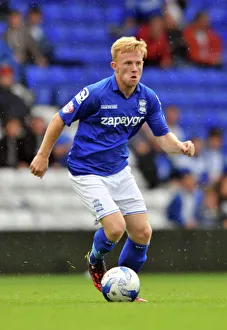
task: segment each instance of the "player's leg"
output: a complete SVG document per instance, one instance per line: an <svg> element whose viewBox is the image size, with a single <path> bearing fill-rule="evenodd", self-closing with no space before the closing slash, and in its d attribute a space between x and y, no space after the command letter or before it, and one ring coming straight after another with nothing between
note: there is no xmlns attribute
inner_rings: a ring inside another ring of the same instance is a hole
<svg viewBox="0 0 227 330"><path fill-rule="evenodd" d="M115 246L118 241L122 236L125 230L125 220L120 212L116 212L111 214L104 217L101 221L102 227L95 232L92 248L87 257L88 263L88 269L91 277L96 288L101 292L101 281L106 271L105 263L104 260L104 256L110 252Z"/></svg>
<svg viewBox="0 0 227 330"><path fill-rule="evenodd" d="M149 224L146 206L144 200L140 191L131 172L130 167L126 167L120 174L119 172L117 189L115 190L114 199L116 203L119 207L125 219L126 223L126 228L129 235L125 243L120 255L118 262L119 266L126 266L132 269L138 273L142 267L147 258L147 252L150 241L151 235L151 228ZM147 300L137 297L135 301L140 302L147 302Z"/></svg>
<svg viewBox="0 0 227 330"><path fill-rule="evenodd" d="M127 266L131 268L138 273L147 258L146 255L148 248L151 236L151 228L149 224L146 206L144 200L140 191L131 172L130 167L126 167L121 173L121 177L118 178L119 184L114 196L114 200L119 207L124 217L126 222L126 226L129 236L123 248L119 258L119 265Z"/></svg>
<svg viewBox="0 0 227 330"><path fill-rule="evenodd" d="M113 249L117 242L123 234L126 228L125 221L119 210L119 208L113 200L111 196L104 180L100 177L95 175L79 176L73 176L69 174L73 188L78 194L85 205L93 215L96 224L101 221L102 227L96 231L93 242L91 251L87 254L88 269L96 289L101 290L101 280L106 270L104 260L104 256Z"/></svg>
<svg viewBox="0 0 227 330"><path fill-rule="evenodd" d="M149 245L151 237L152 231L150 225L148 221L148 217L147 213L137 213L135 214L126 215L125 218L128 237L121 252L119 259L119 265L126 266L132 269L137 273L138 273L144 264L147 258L147 252ZM140 302L147 302L147 300L140 297L137 297L135 301Z"/></svg>
<svg viewBox="0 0 227 330"><path fill-rule="evenodd" d="M148 221L148 217L147 213L137 213L135 214L125 215L126 226L128 235L128 237L121 252L119 259L119 265L128 267L132 269L137 273L140 271L145 262L147 258L147 252L150 242L152 231L150 225Z"/></svg>
<svg viewBox="0 0 227 330"><path fill-rule="evenodd" d="M116 212L109 215L103 217L100 221L102 227L98 230L97 230L95 234L91 252L90 253L90 263L93 264L97 263L101 259L109 252L112 250L124 233L126 228L125 220L120 212Z"/></svg>

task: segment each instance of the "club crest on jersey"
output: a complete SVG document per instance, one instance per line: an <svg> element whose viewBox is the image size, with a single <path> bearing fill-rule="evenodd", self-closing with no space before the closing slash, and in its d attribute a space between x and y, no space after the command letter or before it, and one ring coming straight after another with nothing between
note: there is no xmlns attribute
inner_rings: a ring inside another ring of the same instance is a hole
<svg viewBox="0 0 227 330"><path fill-rule="evenodd" d="M74 110L74 105L72 101L71 100L68 104L63 107L62 112L66 114L68 113L72 113Z"/></svg>
<svg viewBox="0 0 227 330"><path fill-rule="evenodd" d="M140 99L139 102L139 107L138 112L141 114L145 115L147 112L147 106L146 108L147 101L144 99Z"/></svg>
<svg viewBox="0 0 227 330"><path fill-rule="evenodd" d="M80 104L89 96L89 92L87 88L86 87L82 89L75 97L76 100L78 104Z"/></svg>

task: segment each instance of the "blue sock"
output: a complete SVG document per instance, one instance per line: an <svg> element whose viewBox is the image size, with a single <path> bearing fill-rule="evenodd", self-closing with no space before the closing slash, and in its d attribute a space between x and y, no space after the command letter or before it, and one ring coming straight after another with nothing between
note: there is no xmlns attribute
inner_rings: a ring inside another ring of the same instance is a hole
<svg viewBox="0 0 227 330"><path fill-rule="evenodd" d="M93 240L92 250L90 254L90 262L91 264L95 264L99 261L97 260L103 259L103 257L115 247L116 243L108 240L102 227L101 229L97 230L94 236L94 242Z"/></svg>
<svg viewBox="0 0 227 330"><path fill-rule="evenodd" d="M146 255L149 245L138 244L134 242L128 237L122 250L118 261L118 265L128 267L132 269L137 273L140 271L147 258L147 255Z"/></svg>

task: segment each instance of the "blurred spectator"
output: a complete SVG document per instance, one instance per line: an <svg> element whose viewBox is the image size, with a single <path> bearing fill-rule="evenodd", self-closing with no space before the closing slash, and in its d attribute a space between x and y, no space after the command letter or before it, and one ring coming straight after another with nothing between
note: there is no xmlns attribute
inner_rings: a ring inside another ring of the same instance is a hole
<svg viewBox="0 0 227 330"><path fill-rule="evenodd" d="M194 137L191 139L195 146L195 153L193 157L182 157L182 155L174 155L174 157L171 157L172 160L176 169L180 171L185 168L189 169L194 175L198 183L203 185L208 183L208 169L210 165L205 158L204 153L204 141L199 137Z"/></svg>
<svg viewBox="0 0 227 330"><path fill-rule="evenodd" d="M183 25L184 21L184 15L183 10L184 10L186 5L185 1L188 1L186 0L166 0L165 2L164 11L164 15L170 16L174 22L175 22L176 26L180 27Z"/></svg>
<svg viewBox="0 0 227 330"><path fill-rule="evenodd" d="M200 227L203 228L218 228L220 223L219 222L218 200L218 194L214 186L209 186L204 189L203 199L199 207L198 214L200 222Z"/></svg>
<svg viewBox="0 0 227 330"><path fill-rule="evenodd" d="M8 120L12 118L15 118L21 121L22 124L24 124L27 116L28 116L30 112L30 108L26 105L22 98L17 95L13 94L15 93L11 91L11 86L10 82L13 80L12 75L12 70L11 68L6 66L2 66L0 69L0 118L3 125L5 125Z"/></svg>
<svg viewBox="0 0 227 330"><path fill-rule="evenodd" d="M214 183L217 182L220 178L224 171L225 165L224 155L222 150L223 142L223 133L221 129L219 128L211 128L208 134L207 142L204 155L208 173L209 181Z"/></svg>
<svg viewBox="0 0 227 330"><path fill-rule="evenodd" d="M211 29L208 16L206 12L199 12L196 16L192 23L184 30L183 35L185 41L188 47L188 59L194 64L205 67L220 67L222 64L222 44L221 40L217 34Z"/></svg>
<svg viewBox="0 0 227 330"><path fill-rule="evenodd" d="M165 116L167 124L171 132L172 132L176 135L179 140L184 141L185 139L185 134L183 130L179 124L180 116L180 111L178 107L174 105L169 105L165 110Z"/></svg>
<svg viewBox="0 0 227 330"><path fill-rule="evenodd" d="M40 146L44 136L47 127L45 122L42 117L30 117L28 125L28 130L26 138L26 148L27 158L31 160L31 162L33 158L36 154Z"/></svg>
<svg viewBox="0 0 227 330"><path fill-rule="evenodd" d="M1 66L0 65L1 86L5 88L10 90L13 94L18 96L19 97L23 100L27 107L31 107L33 105L34 97L33 93L30 90L20 83L16 83L15 81L15 77L14 72L12 67L5 65Z"/></svg>
<svg viewBox="0 0 227 330"><path fill-rule="evenodd" d="M8 26L6 30L3 35L10 48L12 49L15 59L18 63L23 64L29 62L33 62L41 66L47 65L47 60L43 57L37 44L34 40L30 35L28 28L24 26L23 20L22 16L20 12L16 10L12 10L8 16Z"/></svg>
<svg viewBox="0 0 227 330"><path fill-rule="evenodd" d="M141 129L129 142L130 149L132 150L136 158L136 166L141 172L144 178L147 183L147 188L150 189L154 188L158 186L160 182L158 178L158 174L156 165L155 160L156 153L153 146L154 140L150 137L150 130L145 123ZM149 130L149 136L147 132L145 131Z"/></svg>
<svg viewBox="0 0 227 330"><path fill-rule="evenodd" d="M202 197L201 190L197 189L196 182L195 178L191 171L187 169L182 169L181 172L180 186L179 190L175 193L168 206L166 211L168 220L176 226L183 227L187 229L192 229L198 227L198 223L199 219L197 213L198 215L198 208L201 202Z"/></svg>
<svg viewBox="0 0 227 330"><path fill-rule="evenodd" d="M15 76L15 80L17 81L21 80L21 74L20 65L15 61L12 50L10 48L4 39L0 39L0 65L5 65L10 66L13 68Z"/></svg>
<svg viewBox="0 0 227 330"><path fill-rule="evenodd" d="M29 164L37 153L43 139L47 126L43 118L36 116L37 117L33 116L34 117L30 117L28 122L26 134L24 137L23 143L25 147L24 154L26 159L28 163ZM50 165L52 165L53 161L53 154L52 154L49 160Z"/></svg>
<svg viewBox="0 0 227 330"><path fill-rule="evenodd" d="M162 16L157 16L152 18L149 22L141 26L138 33L137 37L142 39L146 41L148 53L147 58L145 61L145 64L153 66L158 66L163 68L167 68L172 65L172 61L170 48L167 35L164 29L164 24Z"/></svg>
<svg viewBox="0 0 227 330"><path fill-rule="evenodd" d="M8 120L5 124L5 130L3 138L0 141L0 167L14 167L14 168L27 166L26 165L25 153L24 155L25 148L23 143L24 133L24 129L18 119L13 118Z"/></svg>
<svg viewBox="0 0 227 330"><path fill-rule="evenodd" d="M167 182L172 176L173 170L174 170L173 166L172 161L156 142L155 138L153 134L147 124L145 123L137 134L130 143L135 154L137 161L137 166L140 170L146 180L148 184L148 188L154 188L163 183Z"/></svg>
<svg viewBox="0 0 227 330"><path fill-rule="evenodd" d="M72 138L67 134L63 132L60 136L56 142L52 152L54 157L54 165L56 166L67 167L67 162L68 154L72 144Z"/></svg>
<svg viewBox="0 0 227 330"><path fill-rule="evenodd" d="M227 175L223 175L219 181L218 186L218 190L219 208L219 214L221 225L224 229L227 229Z"/></svg>
<svg viewBox="0 0 227 330"><path fill-rule="evenodd" d="M170 48L171 53L175 66L179 66L184 65L187 63L187 47L185 42L183 38L182 30L180 25L178 25L177 21L171 13L172 12L166 11L164 15L164 19L165 29L168 37Z"/></svg>
<svg viewBox="0 0 227 330"><path fill-rule="evenodd" d="M171 157L167 157L169 156L158 146L160 145L156 145L155 152L156 150L155 161L155 162L157 170L158 178L160 182L161 183L165 183L171 179L173 175L174 169Z"/></svg>
<svg viewBox="0 0 227 330"><path fill-rule="evenodd" d="M113 24L110 26L109 27L109 31L110 35L114 37L114 41L118 38L124 36L129 36L136 35L137 33L137 28L138 30L136 19L133 17L129 16L128 18L127 16L121 24Z"/></svg>
<svg viewBox="0 0 227 330"><path fill-rule="evenodd" d="M28 13L27 18L27 26L31 36L36 42L39 47L40 50L44 57L48 58L48 61L52 59L53 52L53 48L46 37L44 33L44 31L42 27L42 15L40 9L37 7L31 7Z"/></svg>

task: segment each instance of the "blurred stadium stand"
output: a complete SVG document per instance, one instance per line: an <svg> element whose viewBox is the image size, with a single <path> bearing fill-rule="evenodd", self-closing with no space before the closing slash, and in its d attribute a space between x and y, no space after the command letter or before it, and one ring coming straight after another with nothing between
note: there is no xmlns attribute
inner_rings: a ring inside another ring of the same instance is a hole
<svg viewBox="0 0 227 330"><path fill-rule="evenodd" d="M73 191L65 169L57 170L49 169L44 179L41 180L31 175L27 169L21 169L16 171L11 169L5 169L0 171L0 188L1 192L0 207L0 231L15 230L78 230L93 230L94 228L92 217L82 204L79 198ZM163 210L169 201L171 194L171 189L157 189L154 191L147 191L145 188L145 183L138 170L133 169L133 173L142 190L147 206L150 210L150 218L153 228L161 229L167 227L167 222Z"/></svg>

